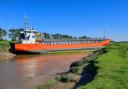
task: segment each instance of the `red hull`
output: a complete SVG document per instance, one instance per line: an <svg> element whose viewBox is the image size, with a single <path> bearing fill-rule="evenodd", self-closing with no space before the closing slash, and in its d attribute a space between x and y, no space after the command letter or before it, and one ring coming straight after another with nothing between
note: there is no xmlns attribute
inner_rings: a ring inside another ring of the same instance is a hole
<svg viewBox="0 0 128 89"><path fill-rule="evenodd" d="M27 52L36 51L44 51L55 50L59 50L74 49L78 49L89 48L93 47L92 48L96 47L94 48L98 47L102 47L107 46L110 42L110 40L108 39L105 40L101 42L95 43L87 43L73 44L16 44L14 45L15 49L15 51L27 51L25 52L29 51Z"/></svg>

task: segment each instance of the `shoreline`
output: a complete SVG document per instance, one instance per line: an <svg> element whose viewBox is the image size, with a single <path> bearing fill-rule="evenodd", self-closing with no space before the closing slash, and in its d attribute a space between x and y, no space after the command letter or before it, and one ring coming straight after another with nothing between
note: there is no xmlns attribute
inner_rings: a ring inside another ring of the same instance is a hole
<svg viewBox="0 0 128 89"><path fill-rule="evenodd" d="M54 79L47 82L48 83L41 84L37 86L37 89L43 89L41 88L48 89L46 88L51 89L51 88L54 89L61 89L59 88L64 89L73 89L71 88L75 89L74 88L76 89L77 86L76 85L81 79L82 75L81 74L83 73L83 69L87 67L88 65L92 65L93 63L90 62L93 61L97 56L101 54L106 50L102 49L101 49L97 51L93 51L92 53L87 53L89 54L80 59L76 61L71 63L69 68L70 69L64 72L62 72L58 74L57 73ZM94 76L96 75L92 75L88 73L87 76L88 74L88 78L90 75L90 79L89 80L93 78L93 76ZM95 69L94 68L94 67L91 66L91 68ZM50 81L53 81L53 83L50 83ZM91 71L93 70L88 70Z"/></svg>
<svg viewBox="0 0 128 89"><path fill-rule="evenodd" d="M0 62L9 60L13 58L13 57L17 55L7 52L0 52Z"/></svg>
<svg viewBox="0 0 128 89"><path fill-rule="evenodd" d="M41 55L36 57L32 56L34 57L27 56L22 58L19 56L13 57L17 60L10 62L6 63L10 65L9 70L11 67L11 65L13 65L12 67L15 65L13 64L17 65L17 63L20 67L17 66L16 71L19 67L18 71L22 70L22 68L29 71L25 72L27 73L22 72L26 75L28 76L24 77L24 75L22 75L23 77L24 78L20 77L23 78L15 81L19 81L21 83L9 83L7 80L6 85L3 85L1 86L5 86L5 89L20 89L18 88L23 89L36 89L38 85L42 84L43 82L43 84L53 80L54 78L55 80L56 74L58 74L59 73L68 71L70 67L70 64L81 59L82 58L88 55L89 54L83 53L79 53L81 54L77 54L73 55L75 54L57 55ZM10 78L7 79L10 79L12 77L14 77L15 80L15 77L15 75L10 75L9 74ZM15 68L12 68L14 69L10 72L16 73L18 72L14 71L13 70L15 70ZM31 71L35 71L35 74L31 74ZM10 86L6 86L9 84L11 84ZM16 62L14 63L11 62ZM34 70L36 69L37 71ZM36 62L36 66L35 64ZM4 76L3 74L2 76ZM56 89L58 89L57 87ZM22 64L22 67L21 66ZM2 66L1 67L2 69Z"/></svg>

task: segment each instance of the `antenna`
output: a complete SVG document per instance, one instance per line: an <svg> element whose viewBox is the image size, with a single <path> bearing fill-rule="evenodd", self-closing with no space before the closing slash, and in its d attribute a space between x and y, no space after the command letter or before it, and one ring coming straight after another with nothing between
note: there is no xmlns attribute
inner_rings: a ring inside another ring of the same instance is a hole
<svg viewBox="0 0 128 89"><path fill-rule="evenodd" d="M26 32L27 28L27 17L28 16L24 15L24 29Z"/></svg>
<svg viewBox="0 0 128 89"><path fill-rule="evenodd" d="M103 39L107 38L105 37L106 31L106 30L104 27Z"/></svg>

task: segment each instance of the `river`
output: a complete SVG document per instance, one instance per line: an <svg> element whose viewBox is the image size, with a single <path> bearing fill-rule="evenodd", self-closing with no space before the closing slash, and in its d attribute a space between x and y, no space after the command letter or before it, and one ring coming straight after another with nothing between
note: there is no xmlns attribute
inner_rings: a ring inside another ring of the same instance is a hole
<svg viewBox="0 0 128 89"><path fill-rule="evenodd" d="M41 55L20 55L16 56L9 61L3 62L0 63L0 89L31 89L31 87L36 86L40 83L42 83L49 80L54 78L57 73L68 71L69 69L70 64L75 61L79 60L87 55L88 54L82 53L78 53L80 54L59 54Z"/></svg>

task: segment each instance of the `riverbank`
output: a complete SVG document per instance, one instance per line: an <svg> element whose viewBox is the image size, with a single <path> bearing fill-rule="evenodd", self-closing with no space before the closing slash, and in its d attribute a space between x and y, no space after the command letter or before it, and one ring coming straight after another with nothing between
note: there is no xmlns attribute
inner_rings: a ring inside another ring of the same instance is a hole
<svg viewBox="0 0 128 89"><path fill-rule="evenodd" d="M115 43L105 49L108 51L104 54L100 56L96 59L95 65L98 69L97 68L97 73L94 79L86 85L80 85L78 89L93 89L95 86L95 89L128 89L128 76L127 78L128 72L128 43Z"/></svg>
<svg viewBox="0 0 128 89"><path fill-rule="evenodd" d="M6 61L10 59L15 56L15 55L9 52L10 46L8 41L0 41L0 61Z"/></svg>
<svg viewBox="0 0 128 89"><path fill-rule="evenodd" d="M128 87L128 83L127 85L128 80L128 76L127 78L128 72L128 65L127 67L128 61L128 43L115 43L111 45L106 47L106 48L96 51L92 54L87 57L82 58L80 61L75 62L70 65L70 70L64 73L58 74L56 79L59 81L50 82L41 85L36 88L39 89L60 89L58 88L65 89L86 89L119 89L127 89ZM56 87L58 86L59 88Z"/></svg>
<svg viewBox="0 0 128 89"><path fill-rule="evenodd" d="M16 55L8 52L0 52L0 62L7 61L11 59Z"/></svg>
<svg viewBox="0 0 128 89"><path fill-rule="evenodd" d="M83 57L79 60L74 62L70 65L69 71L61 73L59 73L57 74L55 79L53 80L52 80L49 82L38 86L37 89L71 89L75 86L78 81L79 83L80 78L84 68L89 64L90 64L91 60L92 60L94 59L96 55L98 55L99 52L95 52L97 51L93 52L92 52L88 54L89 55ZM102 52L101 50L100 54ZM52 81L52 83L50 82Z"/></svg>

